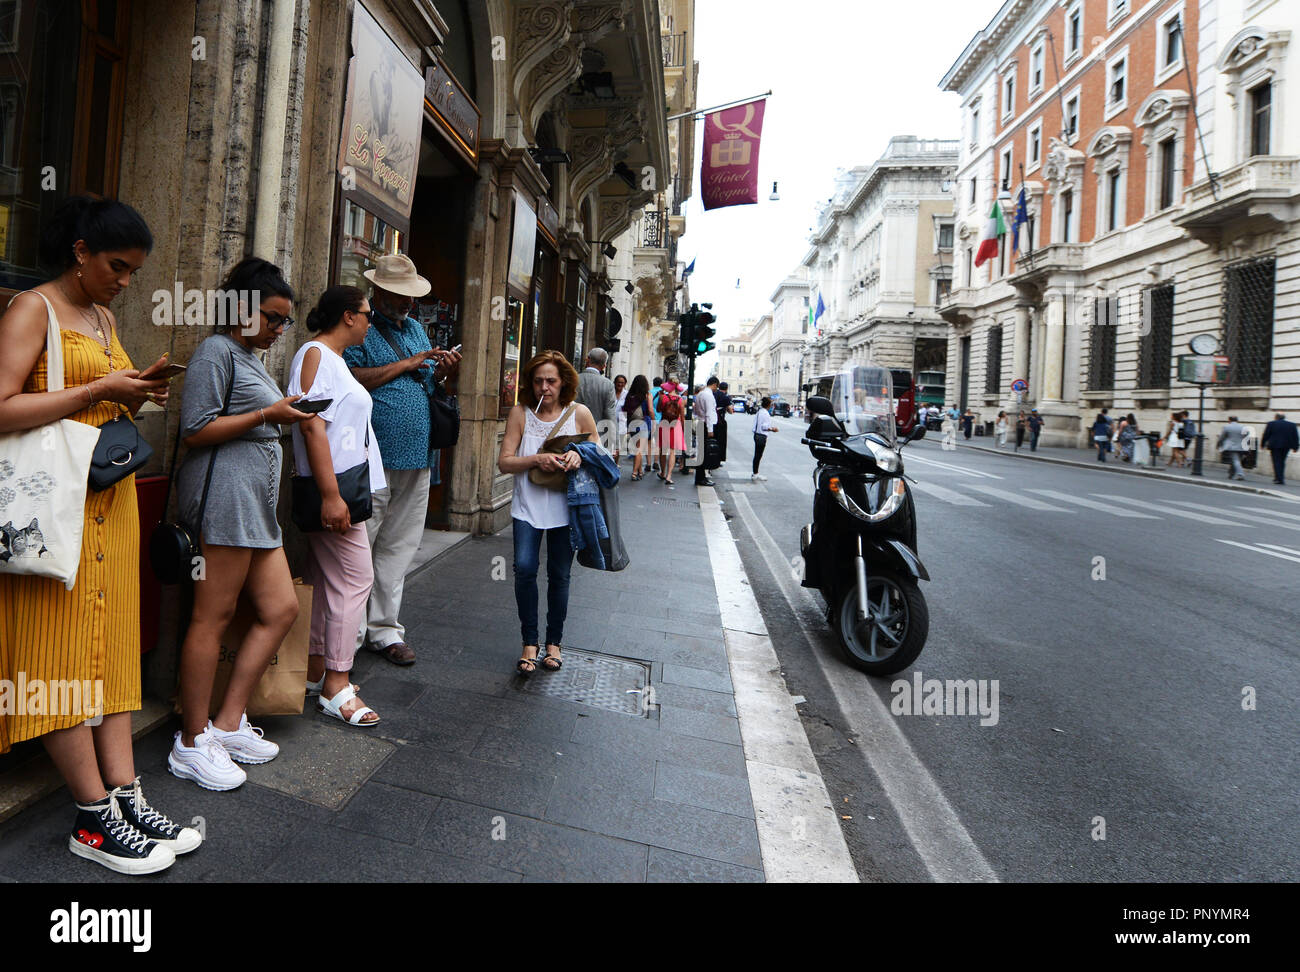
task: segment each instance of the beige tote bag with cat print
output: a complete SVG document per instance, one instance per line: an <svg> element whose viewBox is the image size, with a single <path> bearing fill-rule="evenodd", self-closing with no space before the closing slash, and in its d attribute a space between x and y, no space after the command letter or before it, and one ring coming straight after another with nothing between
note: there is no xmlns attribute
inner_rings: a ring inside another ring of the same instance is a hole
<svg viewBox="0 0 1300 972"><path fill-rule="evenodd" d="M98 428L69 419L61 419L31 430L0 435L0 574L23 574L53 578L63 582L69 591L75 586L80 561L88 477L92 457L99 435ZM60 330L51 303L42 295L47 307L48 391L55 392L64 390L64 372Z"/></svg>

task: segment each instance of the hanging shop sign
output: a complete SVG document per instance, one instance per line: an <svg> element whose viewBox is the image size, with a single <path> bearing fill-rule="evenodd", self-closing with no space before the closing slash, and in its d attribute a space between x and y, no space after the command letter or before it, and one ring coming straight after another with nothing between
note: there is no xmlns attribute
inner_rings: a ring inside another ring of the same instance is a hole
<svg viewBox="0 0 1300 972"><path fill-rule="evenodd" d="M436 59L433 65L425 70L424 104L433 117L437 128L444 134L456 153L473 167L477 163L481 114L477 106L441 59Z"/></svg>
<svg viewBox="0 0 1300 972"><path fill-rule="evenodd" d="M553 246L557 245L559 230L559 216L555 207L545 195L539 198L538 215L538 224L542 233Z"/></svg>
<svg viewBox="0 0 1300 972"><path fill-rule="evenodd" d="M510 295L522 301L531 296L534 264L536 253L537 215L525 197L516 189L514 193L514 219L507 277L507 288Z"/></svg>
<svg viewBox="0 0 1300 972"><path fill-rule="evenodd" d="M759 100L706 115L700 186L705 210L729 206L757 203L758 198L758 173L759 151L766 100Z"/></svg>
<svg viewBox="0 0 1300 972"><path fill-rule="evenodd" d="M359 2L354 7L351 56L338 166L344 195L402 231L407 232L418 163L425 84L418 71Z"/></svg>

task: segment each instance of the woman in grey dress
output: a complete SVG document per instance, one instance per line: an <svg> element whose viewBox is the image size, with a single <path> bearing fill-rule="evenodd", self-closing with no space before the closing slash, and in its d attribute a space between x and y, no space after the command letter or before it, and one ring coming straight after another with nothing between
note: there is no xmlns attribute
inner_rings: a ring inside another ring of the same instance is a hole
<svg viewBox="0 0 1300 972"><path fill-rule="evenodd" d="M278 747L247 722L246 702L296 618L298 605L276 515L282 460L278 427L311 418L291 406L300 396L285 397L254 352L267 350L291 324L293 293L276 266L252 257L236 266L221 287L222 294L239 294L238 320L216 321L218 333L204 341L189 362L182 395L181 432L189 451L176 477L181 519L199 528L203 563L195 580L193 614L182 650L179 697L183 720L168 761L172 774L212 790L231 790L244 782L247 774L232 762L264 763L278 755ZM257 614L238 651L226 692L210 721L211 693L223 632L233 616L242 590Z"/></svg>

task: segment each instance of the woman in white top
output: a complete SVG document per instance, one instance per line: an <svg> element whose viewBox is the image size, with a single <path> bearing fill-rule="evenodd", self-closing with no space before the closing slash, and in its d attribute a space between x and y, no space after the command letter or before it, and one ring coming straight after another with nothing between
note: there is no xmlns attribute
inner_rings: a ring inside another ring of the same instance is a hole
<svg viewBox="0 0 1300 972"><path fill-rule="evenodd" d="M623 409L628 393L628 380L626 376L620 374L615 377L614 384L616 395L616 415L618 430L618 435L613 453L615 464L619 463L622 444L626 441L628 431L628 423L627 416Z"/></svg>
<svg viewBox="0 0 1300 972"><path fill-rule="evenodd" d="M515 587L523 647L517 668L524 676L536 670L538 658L538 595L537 576L543 535L547 543L547 616L546 653L541 663L549 672L561 668L561 642L567 607L573 549L569 531L567 488L554 490L533 483L527 474L533 469L549 472L574 470L582 463L578 452L556 454L539 451L549 436L584 435L588 441L599 442L595 419L585 406L575 403L579 375L560 352L545 350L528 362L518 377L518 402L509 415L498 462L500 472L515 475L512 505Z"/></svg>
<svg viewBox="0 0 1300 972"><path fill-rule="evenodd" d="M1000 448L1006 444L1008 432L1008 420L1005 411L999 411L995 427L996 439L996 445Z"/></svg>
<svg viewBox="0 0 1300 972"><path fill-rule="evenodd" d="M299 407L308 402L328 400L330 404L314 418L293 427L293 442L297 475L313 475L321 495L321 531L306 532L311 557L304 578L313 585L308 674L309 688L319 690L321 710L349 725L367 727L379 723L379 716L361 701L349 679L357 646L357 637L373 582L371 552L364 523L352 523L347 501L340 495L337 474L368 461L371 492L385 488L382 457L371 424L372 397L352 375L341 355L345 348L363 343L370 324L371 311L363 293L355 287L341 285L327 289L307 318L306 327L320 336L300 347L291 365L289 392L304 395Z"/></svg>

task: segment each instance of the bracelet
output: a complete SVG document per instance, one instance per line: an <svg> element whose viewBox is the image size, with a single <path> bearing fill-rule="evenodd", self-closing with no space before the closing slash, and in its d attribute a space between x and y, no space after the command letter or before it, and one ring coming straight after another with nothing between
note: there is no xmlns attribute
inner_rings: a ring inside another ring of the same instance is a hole
<svg viewBox="0 0 1300 972"><path fill-rule="evenodd" d="M259 413L261 417L261 424L258 428L264 428L266 425L264 410L265 409L259 408Z"/></svg>

